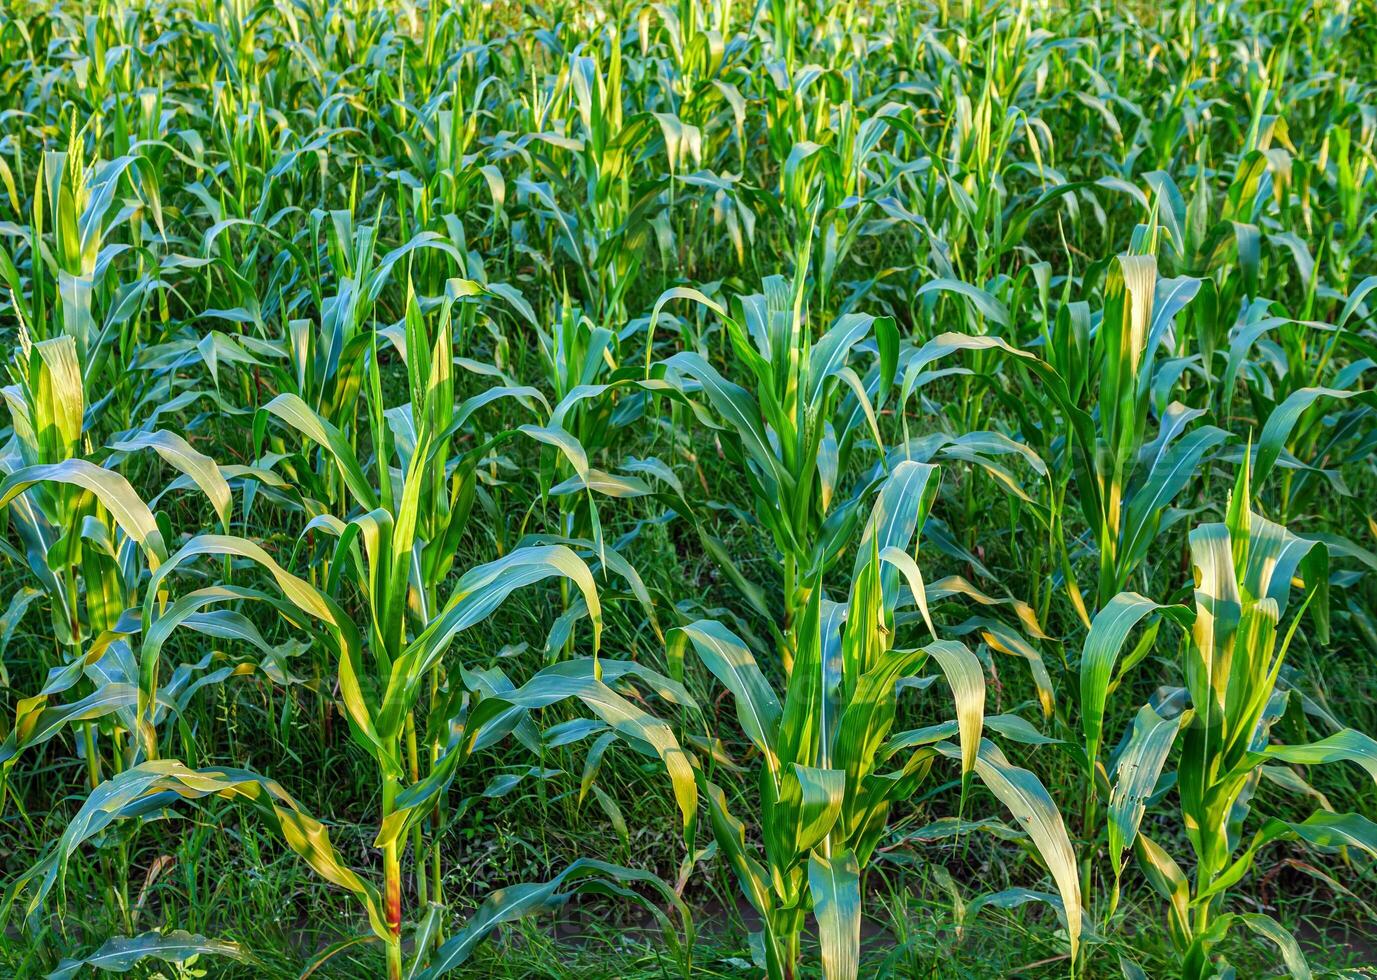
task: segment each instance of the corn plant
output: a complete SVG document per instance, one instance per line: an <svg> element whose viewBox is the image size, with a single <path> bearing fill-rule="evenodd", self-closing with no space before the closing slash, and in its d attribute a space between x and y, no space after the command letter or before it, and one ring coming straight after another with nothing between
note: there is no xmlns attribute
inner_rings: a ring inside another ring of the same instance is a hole
<svg viewBox="0 0 1377 980"><path fill-rule="evenodd" d="M411 401L399 410L382 411L377 359L370 360L372 441L376 448L395 445L402 468L401 486L395 488L385 457L375 456L375 481L338 431L296 396L282 395L263 408L263 420L274 416L313 441L338 472L358 511L348 518L315 523L338 538L327 592L336 593L345 575L351 575L368 608L367 662L358 646L344 641L338 659L340 689L355 738L375 758L381 790L379 846L383 847L383 905L389 976L401 976L401 853L411 835L418 865L422 860L421 825L436 806L466 751L450 744L448 715L434 716L442 696L437 667L456 634L489 615L513 589L551 577L564 577L576 586L594 626L594 652L601 627L600 607L588 568L565 546L527 546L466 574L447 603L438 602L436 583L445 577L472 503L474 468L491 446L488 440L449 463L453 439L470 412L453 410L449 308L431 333L414 300L407 306L406 339ZM447 727L427 734L428 775L422 778L415 710L428 691L430 715ZM424 875L418 875L418 901L442 900L438 850L432 845L429 892ZM678 751L667 729L650 742ZM624 713L634 720L643 715L629 705ZM428 949L419 948L414 955L423 960Z"/></svg>
<svg viewBox="0 0 1377 980"><path fill-rule="evenodd" d="M1210 955L1234 924L1242 924L1278 944L1293 975L1309 975L1303 955L1294 940L1267 914L1226 912L1227 891L1244 877L1260 847L1278 838L1298 839L1319 847L1353 846L1371 852L1376 843L1370 821L1358 814L1337 814L1325 808L1300 823L1269 818L1241 854L1244 826L1265 768L1278 762L1313 763L1353 760L1371 769L1372 739L1346 728L1316 742L1292 745L1272 744L1272 731L1298 693L1278 684L1285 659L1304 612L1310 611L1319 638L1328 630L1328 561L1325 546L1296 536L1250 509L1248 467L1243 467L1224 523L1200 525L1189 536L1195 579L1195 608L1160 606L1137 594L1118 595L1095 619L1082 663L1082 697L1088 757L1097 765L1106 697L1153 647L1158 623L1151 625L1109 682L1129 631L1146 617L1164 615L1192 629L1183 660L1186 688L1142 706L1115 753L1113 786L1108 791L1107 847L1117 886L1126 850L1135 848L1146 877L1169 903L1169 933L1180 952L1183 977L1217 976L1227 963ZM1164 848L1141 831L1141 823L1176 742L1181 749L1175 775L1183 824L1197 860L1192 881ZM1283 635L1280 631L1293 579L1301 577L1305 598ZM1100 769L1096 785L1109 785L1107 773ZM1288 785L1306 787L1304 780L1293 776Z"/></svg>
<svg viewBox="0 0 1377 980"><path fill-rule="evenodd" d="M66 335L74 340L83 383L104 386L98 405L105 406L122 393L127 384L121 366L132 359L144 332L145 307L158 290L157 279L143 274L154 264L141 230L144 211L162 228L159 185L151 159L135 152L109 161L89 161L83 140L73 127L64 150L45 153L36 171L28 225L21 236L24 251L12 255L0 248L0 272L13 299L13 314L31 339L46 340ZM132 203L122 208L122 192L130 195Z"/></svg>
<svg viewBox="0 0 1377 980"><path fill-rule="evenodd" d="M771 978L796 976L804 920L810 909L817 922L823 971L828 978L858 976L863 873L885 831L890 807L911 795L940 757L959 759L963 781L973 772L1017 815L1059 884L1074 959L1080 931L1080 900L1074 854L1055 806L1035 775L1010 763L993 743L983 739L984 675L978 659L961 643L936 638L921 648L896 647L894 614L902 574L926 619L926 591L916 562L906 549L918 534L935 497L938 469L907 461L896 468L878 495L861 540L846 602L829 601L816 580L798 626L797 656L780 697L761 670L746 643L720 622L701 620L675 630L670 655L681 673L684 650L690 643L705 666L734 697L741 729L759 753L757 830L765 845L763 865L747 841L745 823L731 812L724 790L700 776L717 845L726 857L744 897L763 919L764 970ZM950 745L947 725L891 735L899 683L932 661L952 688L959 745Z"/></svg>
<svg viewBox="0 0 1377 980"><path fill-rule="evenodd" d="M492 613L513 590L556 574L576 581L595 626L595 650L600 627L600 609L590 572L568 548L525 548L464 575L456 591L410 643L373 650L381 675L366 674L361 635L336 601L278 565L264 550L243 538L212 534L196 535L169 557L150 512L116 475L90 467L105 476L98 481L86 471L21 470L7 481L0 500L9 499L42 481L93 483L126 531L150 551L150 578L142 612L144 640L137 687L107 668L96 675L103 684L97 697L41 713L47 692L16 721L16 737L26 743L46 740L64 723L138 707L129 729L149 739L114 777L95 786L58 846L19 879L11 900L31 888L26 908L32 923L55 885L61 885L70 854L115 820L136 816L175 797L185 799L215 796L254 802L288 845L327 880L355 894L363 904L375 934L386 944L389 976L402 976L400 851L406 838L434 810L460 762L475 750L508 733L520 718L514 706L465 726L466 705L455 690L438 713L448 733L425 781L415 778L415 729L403 747L412 705L456 634ZM356 738L374 754L383 790L377 845L383 850L383 888L366 881L342 862L322 824L304 812L277 784L247 770L190 769L175 760L157 760L154 704L168 696L159 686L159 652L169 633L213 604L262 597L253 591L216 587L193 591L159 612L171 574L202 556L233 556L263 567L280 591L283 613L301 625L317 624L337 654L338 684ZM659 750L673 772L687 819L693 808L693 785L684 766L673 763L683 755L669 730L597 681L597 661L585 661L588 689L566 682L547 702L581 696L615 728ZM370 608L375 611L369 640L384 643L392 593L383 590L396 539L390 514L376 508L353 526L367 544ZM436 974L460 964L487 930L502 922L508 896L475 923L435 949ZM549 887L549 902L583 887L604 887L602 874L628 874L599 863L573 868ZM441 935L437 906L432 906L420 927L425 938L414 953L423 964ZM401 581L407 583L410 548L401 554ZM404 752L409 749L413 777L407 786ZM419 497L415 468L408 499ZM13 737L4 750L12 757L18 743ZM118 668L123 660L113 648L111 657ZM572 891L560 892L567 876ZM109 640L92 651L102 654Z"/></svg>
<svg viewBox="0 0 1377 980"><path fill-rule="evenodd" d="M53 635L58 647L42 692L21 704L5 752L4 772L8 772L22 747L50 738L66 723L81 723L90 789L101 780L102 763L91 722L120 711L124 728L113 733L116 745L126 736L129 742L113 754L117 769L155 754L150 718L155 708L126 641L133 632L128 611L140 605L144 574L154 572L167 557L168 519L159 522L125 477L112 467L129 455L151 448L208 498L223 530L228 531L231 490L215 464L174 431L158 430L130 433L110 445L115 451L101 466L87 458L91 439L85 429L87 403L76 341L70 335L32 343L25 334L13 369L18 383L4 389L19 452L2 463L6 476L0 496L25 549L25 563L49 601ZM72 705L43 714L50 698L82 682L84 674L96 688Z"/></svg>
<svg viewBox="0 0 1377 980"><path fill-rule="evenodd" d="M792 286L781 276L766 279L764 294L740 298L737 318L697 291L672 290L660 297L650 323L646 351L648 375L658 310L679 294L708 306L721 320L732 349L749 371L749 389L726 379L700 354L687 350L673 355L656 366L656 375L686 398L701 394L715 416L714 425L729 438L734 460L748 480L757 521L768 530L778 556L783 604L777 627L771 610L762 609L779 635L781 659L787 672L795 659L795 627L819 576L836 561L852 529L856 528L868 481L846 497L839 486L867 435L883 446L875 414L892 384L897 366L897 337L892 319L861 314L845 314L816 340L810 334L803 308L802 279ZM863 379L850 361L870 338L874 364Z"/></svg>
<svg viewBox="0 0 1377 980"><path fill-rule="evenodd" d="M1226 523L1202 525L1191 533L1191 550L1196 582L1194 628L1183 666L1190 701L1189 720L1176 720L1184 729L1177 773L1182 819L1198 863L1191 881L1163 849L1141 833L1137 836L1138 856L1150 881L1170 903L1169 929L1182 954L1182 974L1189 978L1216 976L1227 964L1210 954L1235 923L1245 925L1278 945L1293 975L1309 974L1296 942L1264 912L1226 912L1227 890L1245 875L1259 847L1283 836L1322 846L1352 845L1372 852L1377 846L1371 823L1359 815L1320 811L1299 824L1269 819L1241 855L1242 830L1264 765L1270 761L1306 764L1351 760L1372 769L1377 743L1355 730L1344 729L1316 742L1292 745L1273 744L1269 736L1292 693L1278 687L1278 677L1304 612L1310 611L1321 642L1328 631L1328 565L1325 547L1299 538L1252 511L1247 467L1234 488ZM1304 579L1305 601L1283 635L1279 628L1287 607L1292 577L1298 573Z"/></svg>

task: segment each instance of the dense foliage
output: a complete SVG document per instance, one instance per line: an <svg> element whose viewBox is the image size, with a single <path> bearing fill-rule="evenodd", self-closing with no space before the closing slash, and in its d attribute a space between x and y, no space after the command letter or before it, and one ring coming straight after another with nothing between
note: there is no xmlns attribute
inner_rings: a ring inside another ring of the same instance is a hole
<svg viewBox="0 0 1377 980"><path fill-rule="evenodd" d="M8 355L0 466L0 962L7 976L64 978L104 970L147 976L809 976L1358 977L1377 955L1377 123L1377 12L1370 1L1111 3L747 0L515 3L507 0L5 0L0 12L0 327Z"/></svg>

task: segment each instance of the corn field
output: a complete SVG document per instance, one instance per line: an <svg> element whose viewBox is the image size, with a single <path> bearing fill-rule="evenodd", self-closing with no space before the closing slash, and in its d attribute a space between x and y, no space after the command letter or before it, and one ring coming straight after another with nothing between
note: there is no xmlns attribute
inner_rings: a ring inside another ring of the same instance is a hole
<svg viewBox="0 0 1377 980"><path fill-rule="evenodd" d="M1373 0L1164 0L1164 4L1024 0L2 0L0 15L0 326L5 367L0 435L0 975L61 980L110 972L150 978L1148 978L1377 977L1377 21Z"/></svg>

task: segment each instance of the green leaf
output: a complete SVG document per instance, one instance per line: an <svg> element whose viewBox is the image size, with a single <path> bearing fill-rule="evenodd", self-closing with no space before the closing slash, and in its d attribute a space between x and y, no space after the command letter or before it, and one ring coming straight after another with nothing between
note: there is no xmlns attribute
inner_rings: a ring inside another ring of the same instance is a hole
<svg viewBox="0 0 1377 980"><path fill-rule="evenodd" d="M976 773L993 794L1006 806L1029 836L1056 883L1063 902L1072 958L1076 957L1080 945L1082 916L1079 872L1075 856L1060 813L1049 794L1034 774L1010 763L997 746L988 740L982 740L975 765ZM948 756L959 755L951 746L938 745L939 751Z"/></svg>
<svg viewBox="0 0 1377 980"><path fill-rule="evenodd" d="M830 833L840 815L845 795L846 775L842 770L811 767L794 763L786 773L775 813L777 819L783 813L791 813L797 816L792 827L767 827L767 833L774 832L778 833L790 856L805 853Z"/></svg>
<svg viewBox="0 0 1377 980"><path fill-rule="evenodd" d="M106 685L71 703L45 708L46 696L22 700L17 711L15 726L0 747L0 762L6 769L13 766L19 753L24 749L46 742L67 726L81 722L94 720L138 704L140 692L137 686L125 682Z"/></svg>
<svg viewBox="0 0 1377 980"><path fill-rule="evenodd" d="M879 492L858 546L853 579L858 575L865 562L871 559L872 551L883 552L892 547L905 552L916 534L920 534L940 489L941 469L937 466L905 460L894 467ZM886 567L882 572L886 608L891 608L896 600L898 581L898 569Z"/></svg>
<svg viewBox="0 0 1377 980"><path fill-rule="evenodd" d="M963 777L974 770L980 749L982 728L984 723L985 682L983 669L977 657L963 644L952 641L936 641L925 648L941 669L951 689L956 708Z"/></svg>
<svg viewBox="0 0 1377 980"><path fill-rule="evenodd" d="M185 439L173 432L159 430L137 433L128 439L111 443L109 447L119 452L131 452L150 447L169 464L192 480L211 502L224 530L228 531L231 500L230 487L213 460L193 448Z"/></svg>
<svg viewBox="0 0 1377 980"><path fill-rule="evenodd" d="M487 718L512 706L534 710L571 698L577 698L602 719L635 745L644 746L659 757L670 777L686 831L690 828L697 809L697 793L693 767L668 726L604 684L598 676L600 667L610 669L615 662L600 663L588 658L548 666L515 691L494 696L481 703L468 722L473 729L480 729Z"/></svg>
<svg viewBox="0 0 1377 980"><path fill-rule="evenodd" d="M1213 426L1203 426L1194 430L1170 447L1162 458L1156 460L1143 486L1136 489L1128 501L1124 517L1119 559L1120 567L1130 569L1144 558L1161 521L1162 513L1193 478L1205 454L1228 439L1228 433Z"/></svg>
<svg viewBox="0 0 1377 980"><path fill-rule="evenodd" d="M1002 303L984 289L956 279L942 278L926 282L916 291L915 298L934 292L947 292L956 294L967 300L976 311L986 319L1001 327L1009 327L1011 322L1008 310Z"/></svg>
<svg viewBox="0 0 1377 980"><path fill-rule="evenodd" d="M1169 752L1183 721L1183 716L1179 715L1169 720L1163 718L1149 705L1145 705L1138 711L1129 741L1120 754L1115 770L1115 780L1111 791L1109 808L1108 851L1117 878L1122 873L1122 855L1124 850L1134 845L1147 801L1154 791Z"/></svg>
<svg viewBox="0 0 1377 980"><path fill-rule="evenodd" d="M390 936L378 891L343 864L331 843L325 826L301 810L296 802L276 782L246 770L219 768L192 770L174 759L144 762L125 770L94 789L67 826L55 850L21 878L15 890L42 876L29 902L29 918L35 917L51 888L62 883L69 859L79 847L117 820L143 816L152 810L163 809L179 799L198 799L210 796L246 800L275 826L287 845L325 879L355 894L363 902L376 935L385 939Z"/></svg>
<svg viewBox="0 0 1377 980"><path fill-rule="evenodd" d="M1256 833L1246 850L1206 888L1200 890L1193 902L1197 904L1207 901L1241 881L1251 867L1257 855L1263 847L1277 840L1298 839L1324 850L1356 847L1377 858L1377 824L1360 814L1348 813L1342 814L1319 810L1300 822L1289 822L1274 818L1270 819Z"/></svg>
<svg viewBox="0 0 1377 980"><path fill-rule="evenodd" d="M161 533L149 508L122 475L81 459L69 459L59 463L24 467L10 474L0 485L0 508L37 483L49 481L75 485L91 492L110 513L120 527L146 551L150 566L154 568L167 557L167 550Z"/></svg>
<svg viewBox="0 0 1377 980"><path fill-rule="evenodd" d="M273 415L328 451L344 482L358 504L368 511L378 507L378 496L365 474L346 437L332 424L319 415L297 395L287 392L279 395L259 410L259 416Z"/></svg>
<svg viewBox="0 0 1377 980"><path fill-rule="evenodd" d="M1311 980L1312 974L1305 957L1296 939L1271 917L1261 913L1239 913L1237 919L1253 931L1274 943L1281 952L1286 966L1294 980Z"/></svg>
<svg viewBox="0 0 1377 980"><path fill-rule="evenodd" d="M226 535L200 535L191 539L162 565L152 576L144 599L143 624L146 635L152 628L155 604L162 582L183 563L199 556L234 556L250 559L268 572L284 596L298 609L307 614L310 624L322 624L337 656L339 686L347 717L354 731L384 769L401 776L400 766L393 751L380 739L374 724L374 708L362 685L361 639L353 622L331 598L283 568L260 546L243 538Z"/></svg>
<svg viewBox="0 0 1377 980"><path fill-rule="evenodd" d="M760 409L754 397L745 389L727 380L700 355L689 352L681 352L662 362L666 380L677 385L687 393L679 379L686 377L696 381L717 413L736 434L748 456L757 466L768 487L783 487L789 483L772 448L761 419Z"/></svg>
<svg viewBox="0 0 1377 980"><path fill-rule="evenodd" d="M781 713L780 701L744 642L722 624L711 620L700 620L669 632L669 656L672 673L682 679L683 647L689 641L709 671L732 693L743 732L762 754L778 782L778 762L774 749Z"/></svg>
<svg viewBox="0 0 1377 980"><path fill-rule="evenodd" d="M1130 632L1146 617L1160 612L1185 627L1194 618L1191 610L1184 606L1163 606L1136 593L1124 592L1113 597L1095 616L1084 644L1080 667L1080 707L1087 754L1092 767L1097 760L1102 738L1106 701L1115 663Z"/></svg>
<svg viewBox="0 0 1377 980"><path fill-rule="evenodd" d="M850 980L858 975L860 946L861 902L859 868L855 857L849 849L828 856L814 849L809 857L808 880L814 903L814 914L817 919L824 977L828 980Z"/></svg>
<svg viewBox="0 0 1377 980"><path fill-rule="evenodd" d="M611 895L638 902L658 920L668 936L674 936L673 926L659 905L666 904L678 913L685 940L684 949L691 952L693 939L692 921L687 907L671 888L653 874L590 859L579 859L547 882L519 884L499 889L489 894L474 914L435 951L432 963L418 975L423 980L433 980L462 965L485 938L502 925L537 912L555 910L580 893ZM650 887L659 895L660 903L650 900L628 886L633 884Z"/></svg>
<svg viewBox="0 0 1377 980"><path fill-rule="evenodd" d="M463 575L443 609L392 664L377 724L379 733L399 734L407 712L415 702L421 681L432 667L439 662L456 635L488 618L514 591L557 575L566 578L576 586L583 598L593 624L593 650L596 655L601 640L602 624L601 609L594 580L587 566L572 549L562 545L521 547L500 559L471 569Z"/></svg>
<svg viewBox="0 0 1377 980"><path fill-rule="evenodd" d="M1377 405L1377 396L1370 392L1365 393L1320 387L1306 387L1293 392L1270 413L1258 440L1252 480L1255 487L1262 487L1304 412L1322 397L1341 400L1357 397L1371 405Z"/></svg>
<svg viewBox="0 0 1377 980"><path fill-rule="evenodd" d="M1136 839L1136 853L1145 876L1151 886L1164 898L1168 900L1170 908L1168 922L1174 945L1179 949L1183 949L1189 945L1192 929L1192 919L1190 907L1190 885L1184 873L1168 853L1145 834L1139 833Z"/></svg>
<svg viewBox="0 0 1377 980"><path fill-rule="evenodd" d="M1344 761L1353 761L1362 766L1377 782L1377 741L1365 734L1353 729L1345 729L1316 742L1297 745L1270 745L1252 756L1258 760L1278 760L1295 764L1313 765Z"/></svg>
<svg viewBox="0 0 1377 980"><path fill-rule="evenodd" d="M722 789L703 778L703 794L706 799L715 840L735 874L742 893L758 914L768 921L775 906L769 878L765 870L754 857L746 841L744 825L729 812Z"/></svg>
<svg viewBox="0 0 1377 980"><path fill-rule="evenodd" d="M654 344L654 335L661 314L665 305L675 299L687 299L705 306L724 320L730 319L724 308L697 289L689 287L672 287L664 291L656 300L647 327L645 364L647 377L649 377Z"/></svg>
<svg viewBox="0 0 1377 980"><path fill-rule="evenodd" d="M808 387L804 395L805 404L821 408L821 398L826 381L837 375L848 362L851 352L855 346L870 335L872 327L877 318L865 314L849 313L840 317L826 333L812 346L808 364Z"/></svg>
<svg viewBox="0 0 1377 980"><path fill-rule="evenodd" d="M149 958L180 965L193 957L204 955L222 956L243 962L252 962L253 958L237 943L210 939L181 930L163 931L153 930L134 937L114 937L103 944L96 952L79 959L65 958L55 970L47 975L47 980L71 980L85 965L101 971L126 973L138 963Z"/></svg>

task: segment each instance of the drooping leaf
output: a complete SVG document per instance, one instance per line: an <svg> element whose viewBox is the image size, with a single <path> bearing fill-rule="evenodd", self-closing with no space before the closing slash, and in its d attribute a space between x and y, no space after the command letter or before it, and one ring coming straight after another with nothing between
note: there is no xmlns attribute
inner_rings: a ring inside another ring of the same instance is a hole
<svg viewBox="0 0 1377 980"><path fill-rule="evenodd" d="M181 930L163 931L153 930L134 937L113 937L93 953L85 957L64 959L55 970L47 975L47 980L69 980L86 967L107 972L126 973L142 960L155 959L168 963L181 964L193 957L202 956L221 956L240 961L252 962L253 958L239 943L210 939Z"/></svg>

